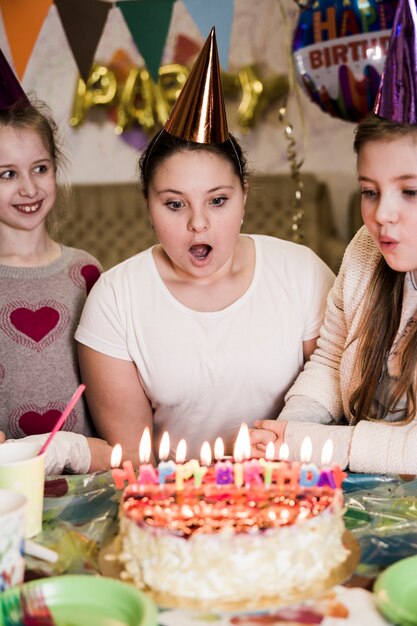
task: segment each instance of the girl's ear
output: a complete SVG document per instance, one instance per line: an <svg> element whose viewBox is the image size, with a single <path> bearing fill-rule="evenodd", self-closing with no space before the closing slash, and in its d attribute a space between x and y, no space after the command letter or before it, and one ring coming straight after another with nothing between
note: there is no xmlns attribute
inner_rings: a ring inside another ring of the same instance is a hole
<svg viewBox="0 0 417 626"><path fill-rule="evenodd" d="M244 182L243 186L244 198L244 206L246 203L247 197L249 190L249 183L247 179L245 179Z"/></svg>

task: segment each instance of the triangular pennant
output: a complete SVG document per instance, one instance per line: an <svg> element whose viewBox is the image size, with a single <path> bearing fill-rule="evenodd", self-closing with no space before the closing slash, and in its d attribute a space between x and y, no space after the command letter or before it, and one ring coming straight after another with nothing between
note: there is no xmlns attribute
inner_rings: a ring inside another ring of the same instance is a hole
<svg viewBox="0 0 417 626"><path fill-rule="evenodd" d="M230 46L230 42L234 13L234 0L210 0L210 3L206 0L183 0L187 9L200 31L203 37L206 37L208 32L210 32L211 27L215 26L216 30L216 36L220 62L225 71L228 67L228 61Z"/></svg>
<svg viewBox="0 0 417 626"><path fill-rule="evenodd" d="M5 110L19 102L23 105L30 105L30 103L18 80L12 70L6 58L0 49L0 110Z"/></svg>
<svg viewBox="0 0 417 626"><path fill-rule="evenodd" d="M17 76L21 81L35 44L47 15L53 0L1 0L0 5L5 29Z"/></svg>
<svg viewBox="0 0 417 626"><path fill-rule="evenodd" d="M174 0L131 0L127 1L121 1L116 4L120 9L129 28L136 45L142 56L149 72L155 82L157 82L159 77L159 69L171 20Z"/></svg>
<svg viewBox="0 0 417 626"><path fill-rule="evenodd" d="M54 0L70 47L82 78L86 82L88 78L96 50L105 26L109 11L113 5L103 0Z"/></svg>

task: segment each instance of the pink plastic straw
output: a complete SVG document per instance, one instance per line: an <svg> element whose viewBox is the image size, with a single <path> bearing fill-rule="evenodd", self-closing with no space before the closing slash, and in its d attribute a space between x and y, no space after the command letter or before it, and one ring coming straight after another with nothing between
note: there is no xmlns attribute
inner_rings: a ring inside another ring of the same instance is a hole
<svg viewBox="0 0 417 626"><path fill-rule="evenodd" d="M56 423L49 436L41 448L38 454L39 455L45 452L51 441L55 435L60 429L81 396L85 389L85 384L80 384L74 393L65 409Z"/></svg>

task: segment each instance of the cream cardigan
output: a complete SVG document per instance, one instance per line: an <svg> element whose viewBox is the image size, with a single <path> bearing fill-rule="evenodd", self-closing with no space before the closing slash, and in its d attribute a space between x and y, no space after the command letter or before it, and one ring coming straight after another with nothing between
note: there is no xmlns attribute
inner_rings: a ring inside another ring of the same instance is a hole
<svg viewBox="0 0 417 626"><path fill-rule="evenodd" d="M365 295L380 255L366 227L362 227L347 248L339 274L328 297L326 317L320 333L317 349L286 395L287 404L278 418L288 422L285 432L285 440L293 451L298 451L305 436L309 435L313 441L314 461L320 463L322 445L329 437L334 441L334 460L356 472L395 473L417 473L417 419L405 426L384 422L361 421L357 426L341 426L339 422L349 423L352 417L349 412L349 399L359 380L357 364L357 342L350 343L358 328L362 315ZM407 274L403 307L404 315L400 325L399 334L401 334L409 316L409 306L405 306L407 295L412 288Z"/></svg>

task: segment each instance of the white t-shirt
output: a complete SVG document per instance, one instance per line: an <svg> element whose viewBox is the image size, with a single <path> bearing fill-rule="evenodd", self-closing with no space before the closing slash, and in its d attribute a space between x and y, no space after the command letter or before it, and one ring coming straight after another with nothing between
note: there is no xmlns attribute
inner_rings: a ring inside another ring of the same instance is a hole
<svg viewBox="0 0 417 626"><path fill-rule="evenodd" d="M324 313L327 294L333 283L334 274L310 248L263 235L250 235L255 243L256 261L254 275L250 286L243 296L223 310L212 312L201 312L189 309L174 298L160 277L150 248L104 273L100 278L89 295L75 336L77 340L95 350L118 359L131 360L136 364L144 390L152 405L154 416L154 450L165 430L169 431L172 457L180 438L186 438L188 457L199 458L201 445L205 439L213 444L216 437L221 435L229 453L241 423L246 422L250 427L256 419L276 418L284 405L284 395L303 366L303 342L318 336Z"/></svg>

